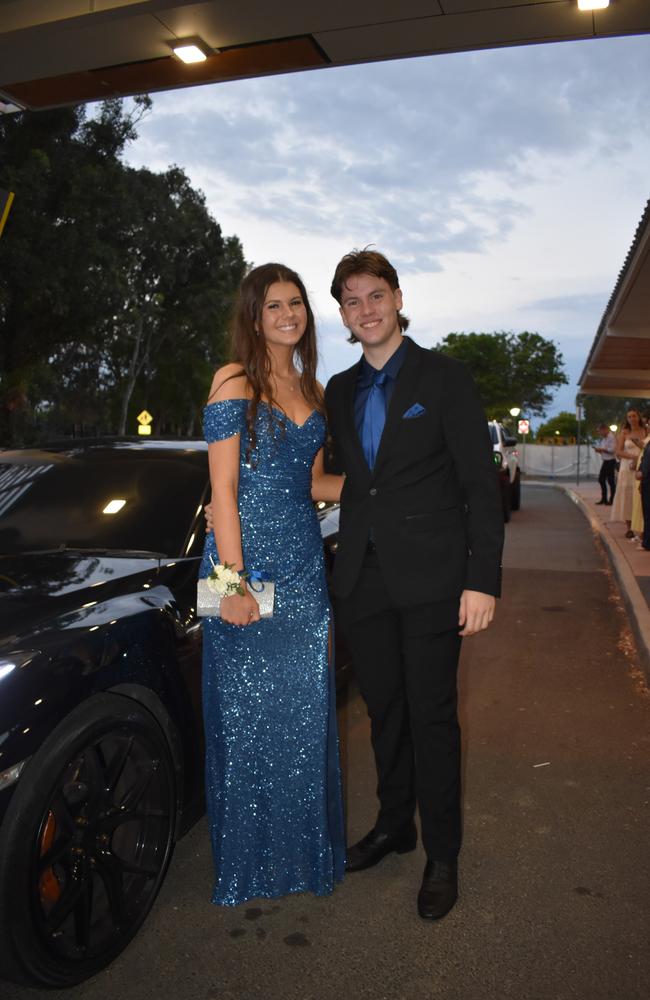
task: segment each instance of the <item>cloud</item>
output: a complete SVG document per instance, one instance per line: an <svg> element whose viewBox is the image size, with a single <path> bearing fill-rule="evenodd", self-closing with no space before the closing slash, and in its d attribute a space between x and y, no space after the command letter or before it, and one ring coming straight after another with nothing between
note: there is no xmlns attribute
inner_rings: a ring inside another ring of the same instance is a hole
<svg viewBox="0 0 650 1000"><path fill-rule="evenodd" d="M208 204L224 231L241 235L248 260L281 259L300 267L322 313L323 349L330 372L350 354L338 344L335 306L327 294L332 265L344 251L372 243L391 256L408 291L407 309L423 342L432 342L452 329L519 329L522 325L587 352L647 198L647 165L650 155L650 36L638 36L463 53L319 71L202 87L154 96L154 112L139 125L140 137L127 152L130 162L161 170L176 161L206 194Z"/></svg>
<svg viewBox="0 0 650 1000"><path fill-rule="evenodd" d="M575 313L592 313L601 315L607 303L611 290L600 293L574 294L540 299L526 304L523 308L540 311Z"/></svg>
<svg viewBox="0 0 650 1000"><path fill-rule="evenodd" d="M153 142L160 156L166 141L170 160L183 148L186 168L200 162L208 198L226 183L234 188L231 212L265 221L286 217L293 232L312 234L316 238L337 229L355 246L371 242L390 248L401 270L440 269L442 256L459 252L482 253L496 241L502 241L528 210L517 191L535 181L535 161L587 149L600 156L615 113L620 132L648 129L649 82L639 63L648 52L647 39L635 39L640 45L626 45L626 59L617 58L616 41L608 47L581 43L449 55L240 82L156 96L154 114L141 128L144 143ZM606 80L617 74L629 102L603 86L594 101L594 79ZM482 193L486 177L501 179L509 188L508 196Z"/></svg>
<svg viewBox="0 0 650 1000"><path fill-rule="evenodd" d="M615 117L620 136L640 128L647 134L650 85L647 69L648 39L643 37L454 54L223 84L155 96L155 113L141 129L143 135L167 136L170 153L184 145L191 160L213 157L214 166L242 184L272 184L276 180L316 183L320 194L335 191L349 203L391 189L397 193L407 188L430 191L444 197L454 190L464 193L475 173L485 171L510 176L522 168L530 153L547 156L590 147L598 153Z"/></svg>

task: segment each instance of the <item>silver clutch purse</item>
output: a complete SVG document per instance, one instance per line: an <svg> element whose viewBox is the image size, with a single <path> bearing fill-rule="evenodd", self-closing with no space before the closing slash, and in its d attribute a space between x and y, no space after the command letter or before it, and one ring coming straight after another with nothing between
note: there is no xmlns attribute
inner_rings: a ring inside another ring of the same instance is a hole
<svg viewBox="0 0 650 1000"><path fill-rule="evenodd" d="M199 578L197 589L197 604L196 611L198 617L220 617L220 610L221 596L209 588L206 578ZM247 580L248 588L255 598L259 606L261 618L269 618L273 616L275 583L271 581L254 580Z"/></svg>

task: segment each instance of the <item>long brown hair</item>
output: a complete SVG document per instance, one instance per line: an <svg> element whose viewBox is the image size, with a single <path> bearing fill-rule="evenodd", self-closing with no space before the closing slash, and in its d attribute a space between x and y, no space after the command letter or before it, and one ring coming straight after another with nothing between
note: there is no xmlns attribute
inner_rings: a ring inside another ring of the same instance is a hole
<svg viewBox="0 0 650 1000"><path fill-rule="evenodd" d="M284 428L285 424L270 407L275 404L271 378L271 361L261 329L263 305L269 288L275 282L292 283L298 288L306 309L307 321L305 332L294 350L294 363L300 372L300 386L304 399L315 409L324 414L324 404L322 392L316 380L317 356L315 321L303 281L295 271L280 263L266 263L250 271L241 284L235 304L230 327L231 361L241 365L241 372L229 377L245 376L252 392L247 412L248 446L246 455L249 461L257 443L255 425L260 402L264 399L272 405L268 407L270 424L277 422Z"/></svg>

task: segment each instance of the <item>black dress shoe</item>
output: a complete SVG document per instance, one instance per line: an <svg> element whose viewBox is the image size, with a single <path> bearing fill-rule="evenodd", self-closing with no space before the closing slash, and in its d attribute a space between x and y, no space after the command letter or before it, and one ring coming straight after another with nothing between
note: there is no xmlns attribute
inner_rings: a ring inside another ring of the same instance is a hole
<svg viewBox="0 0 650 1000"><path fill-rule="evenodd" d="M417 898L418 914L425 919L434 920L442 918L449 912L456 902L458 894L457 875L457 861L448 862L438 861L428 861L425 867L421 887Z"/></svg>
<svg viewBox="0 0 650 1000"><path fill-rule="evenodd" d="M346 860L346 872L360 871L373 866L390 853L394 852L400 854L407 853L415 849L417 841L417 834L415 826L411 824L398 834L390 834L379 832L374 829L357 843L348 849Z"/></svg>

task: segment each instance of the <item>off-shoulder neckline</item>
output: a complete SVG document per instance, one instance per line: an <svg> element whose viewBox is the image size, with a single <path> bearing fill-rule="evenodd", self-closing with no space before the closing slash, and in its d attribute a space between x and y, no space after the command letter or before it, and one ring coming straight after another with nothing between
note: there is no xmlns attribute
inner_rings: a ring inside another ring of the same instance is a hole
<svg viewBox="0 0 650 1000"><path fill-rule="evenodd" d="M293 420L280 408L262 400L261 402L272 410L276 412L290 423L294 425L296 428L301 429L305 427L307 423L311 420L318 411L313 409L301 425ZM205 409L211 406L215 406L225 403L243 403L247 404L250 400L246 398L233 398L224 400L216 400L206 404Z"/></svg>

